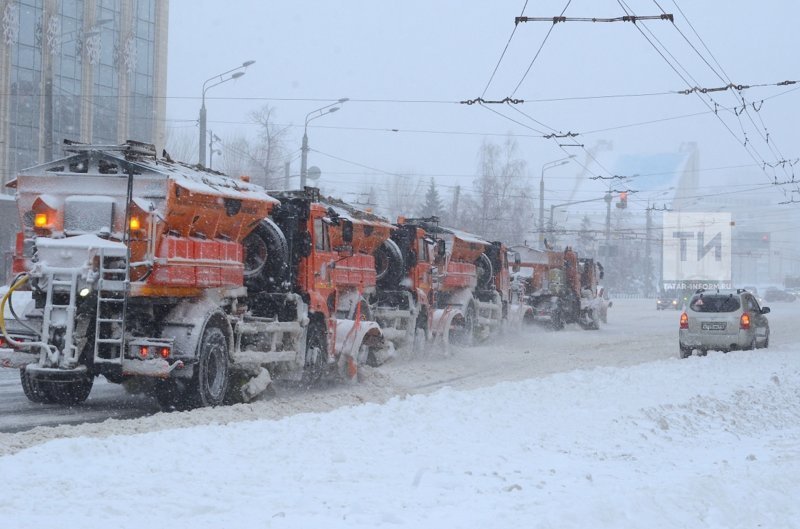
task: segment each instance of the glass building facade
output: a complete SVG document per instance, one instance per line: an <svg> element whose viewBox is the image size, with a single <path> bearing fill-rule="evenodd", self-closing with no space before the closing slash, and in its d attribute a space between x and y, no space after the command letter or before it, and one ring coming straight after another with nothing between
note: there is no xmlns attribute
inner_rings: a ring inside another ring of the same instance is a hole
<svg viewBox="0 0 800 529"><path fill-rule="evenodd" d="M164 145L168 0L0 0L0 178L4 184L15 177L18 170L60 157L60 146L65 139L89 143L117 144L129 139L156 144L159 149Z"/></svg>

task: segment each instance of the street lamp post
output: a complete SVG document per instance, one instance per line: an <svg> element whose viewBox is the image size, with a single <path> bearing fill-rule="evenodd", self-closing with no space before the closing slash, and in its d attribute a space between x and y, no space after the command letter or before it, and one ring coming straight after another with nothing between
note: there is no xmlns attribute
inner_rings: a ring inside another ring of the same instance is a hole
<svg viewBox="0 0 800 529"><path fill-rule="evenodd" d="M544 230L545 232L544 223L544 174L546 170L555 167L569 163L569 160L575 157L575 155L570 155L570 156L545 163L542 167L541 172L539 195L539 244L541 249L544 245Z"/></svg>
<svg viewBox="0 0 800 529"><path fill-rule="evenodd" d="M302 189L306 187L307 173L307 155L309 149L307 131L308 123L313 120L333 112L338 111L341 107L334 106L349 101L349 98L342 98L337 101L309 112L305 118L304 132L301 150L301 173L300 188ZM311 117L314 113L319 113L318 115Z"/></svg>
<svg viewBox="0 0 800 529"><path fill-rule="evenodd" d="M202 89L201 106L199 116L199 124L200 128L199 137L199 166L205 166L206 158L205 140L206 136L206 120L207 116L205 104L205 96L207 91L213 87L228 81L242 77L245 73L247 67L255 63L253 60L249 60L234 68L211 77L204 82ZM215 83L208 85L208 83L217 80ZM239 71L244 69L245 71Z"/></svg>

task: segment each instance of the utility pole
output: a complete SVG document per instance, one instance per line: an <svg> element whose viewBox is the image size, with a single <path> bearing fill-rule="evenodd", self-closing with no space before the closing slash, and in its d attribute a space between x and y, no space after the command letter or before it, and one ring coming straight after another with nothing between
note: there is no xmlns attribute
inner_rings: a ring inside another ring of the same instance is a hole
<svg viewBox="0 0 800 529"><path fill-rule="evenodd" d="M652 214L653 208L648 205L646 212L646 235L645 258L645 280L647 296L652 295L653 291L652 287L653 281L653 268L651 254L652 224Z"/></svg>
<svg viewBox="0 0 800 529"><path fill-rule="evenodd" d="M454 196L452 210L452 223L454 224L457 222L458 216L459 201L460 193L460 185L456 185L454 192Z"/></svg>
<svg viewBox="0 0 800 529"><path fill-rule="evenodd" d="M606 251L610 253L608 249L610 241L610 232L611 220L610 216L611 208L611 203L613 199L611 193L609 192L604 196L604 200L607 205L607 209L605 229L605 241L607 250Z"/></svg>

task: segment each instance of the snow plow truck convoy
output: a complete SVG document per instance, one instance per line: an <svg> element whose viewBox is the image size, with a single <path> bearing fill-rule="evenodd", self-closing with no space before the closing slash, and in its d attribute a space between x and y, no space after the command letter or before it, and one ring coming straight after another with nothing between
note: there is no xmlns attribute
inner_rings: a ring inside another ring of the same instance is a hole
<svg viewBox="0 0 800 529"><path fill-rule="evenodd" d="M250 400L268 388L273 378L292 379L308 386L329 377L356 381L360 365L380 366L399 348L416 349L430 343L469 345L484 340L502 327L534 321L542 287L513 277L528 264L503 244L439 225L437 218L387 220L307 188L297 191L269 192L247 180L157 157L153 146L130 141L117 147L65 143L65 158L24 170L8 186L15 189L22 229L17 235L11 282L2 291L0 307L0 366L19 370L23 391L31 401L67 405L82 403L89 395L96 375L153 395L164 408L184 409ZM579 321L571 311L564 321ZM572 282L573 270L564 274Z"/></svg>

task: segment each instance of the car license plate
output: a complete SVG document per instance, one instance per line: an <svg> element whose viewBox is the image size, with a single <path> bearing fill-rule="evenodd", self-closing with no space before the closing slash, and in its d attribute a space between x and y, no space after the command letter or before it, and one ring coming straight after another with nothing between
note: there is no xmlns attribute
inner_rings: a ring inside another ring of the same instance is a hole
<svg viewBox="0 0 800 529"><path fill-rule="evenodd" d="M702 330L726 330L726 322L702 322L701 326Z"/></svg>

